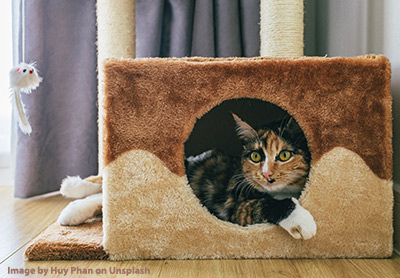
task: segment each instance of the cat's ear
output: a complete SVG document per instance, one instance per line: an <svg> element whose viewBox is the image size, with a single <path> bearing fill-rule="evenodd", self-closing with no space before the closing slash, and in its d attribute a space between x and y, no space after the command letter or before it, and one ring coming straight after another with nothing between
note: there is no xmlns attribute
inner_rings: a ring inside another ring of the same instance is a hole
<svg viewBox="0 0 400 278"><path fill-rule="evenodd" d="M238 135L241 140L245 142L259 138L258 137L258 135L256 131L248 124L233 113L232 114L232 115L236 123L236 130Z"/></svg>
<svg viewBox="0 0 400 278"><path fill-rule="evenodd" d="M281 124L281 128L283 128L283 130L289 130L294 133L302 132L301 131L301 129L297 122L293 116L287 116L285 117L284 117Z"/></svg>

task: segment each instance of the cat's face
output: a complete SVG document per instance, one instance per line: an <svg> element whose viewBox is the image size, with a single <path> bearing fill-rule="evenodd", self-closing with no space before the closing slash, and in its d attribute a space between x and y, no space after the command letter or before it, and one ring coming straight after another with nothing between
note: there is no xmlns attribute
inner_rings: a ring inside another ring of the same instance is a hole
<svg viewBox="0 0 400 278"><path fill-rule="evenodd" d="M293 118L286 118L280 121L271 123L256 130L235 115L233 115L237 124L237 131L243 145L242 161L243 173L252 186L260 191L267 192L273 195L280 193L298 193L303 189L309 173L310 155L304 135L297 123Z"/></svg>

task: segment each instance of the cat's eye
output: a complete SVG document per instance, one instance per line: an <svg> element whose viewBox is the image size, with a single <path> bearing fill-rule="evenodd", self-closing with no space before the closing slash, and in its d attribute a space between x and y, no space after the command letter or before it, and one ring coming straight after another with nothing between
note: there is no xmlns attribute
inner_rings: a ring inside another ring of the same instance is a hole
<svg viewBox="0 0 400 278"><path fill-rule="evenodd" d="M256 163L261 161L261 157L262 158L260 153L254 151L254 153L253 151L250 155L250 159L254 162L256 162Z"/></svg>
<svg viewBox="0 0 400 278"><path fill-rule="evenodd" d="M292 156L292 152L287 150L284 150L280 152L279 155L279 160L281 161L285 161L289 160Z"/></svg>

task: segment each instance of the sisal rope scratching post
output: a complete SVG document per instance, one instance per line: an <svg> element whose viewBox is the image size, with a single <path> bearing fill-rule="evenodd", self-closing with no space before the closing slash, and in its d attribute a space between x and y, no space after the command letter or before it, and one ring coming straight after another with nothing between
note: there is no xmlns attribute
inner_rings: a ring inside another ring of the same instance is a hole
<svg viewBox="0 0 400 278"><path fill-rule="evenodd" d="M265 57L294 57L303 56L303 35L304 31L303 16L304 13L303 0L262 0L260 6L260 56Z"/></svg>
<svg viewBox="0 0 400 278"><path fill-rule="evenodd" d="M135 0L120 0L116 1L102 0L97 0L97 21L98 33L97 37L98 51L98 66L99 92L98 96L99 108L99 121L98 125L99 131L99 172L101 172L103 165L103 142L104 138L103 129L103 117L104 119L103 102L104 97L103 90L104 76L102 66L103 61L107 58L135 58Z"/></svg>

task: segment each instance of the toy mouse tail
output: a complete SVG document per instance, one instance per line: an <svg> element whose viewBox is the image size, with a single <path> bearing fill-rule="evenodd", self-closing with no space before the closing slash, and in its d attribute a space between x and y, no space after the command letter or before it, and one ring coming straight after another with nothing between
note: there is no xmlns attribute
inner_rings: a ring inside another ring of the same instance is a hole
<svg viewBox="0 0 400 278"><path fill-rule="evenodd" d="M27 119L21 99L20 91L18 90L12 90L12 100L15 112L16 111L17 111L18 119L19 126L22 132L29 135L32 131L31 125L30 124Z"/></svg>

